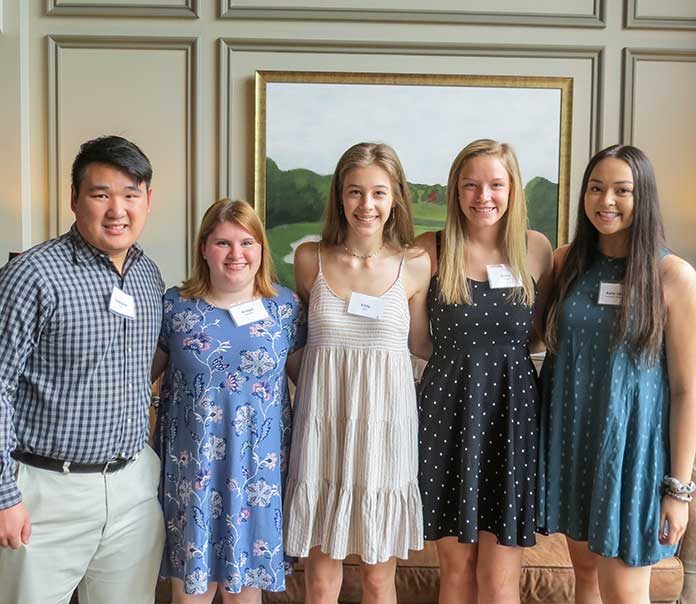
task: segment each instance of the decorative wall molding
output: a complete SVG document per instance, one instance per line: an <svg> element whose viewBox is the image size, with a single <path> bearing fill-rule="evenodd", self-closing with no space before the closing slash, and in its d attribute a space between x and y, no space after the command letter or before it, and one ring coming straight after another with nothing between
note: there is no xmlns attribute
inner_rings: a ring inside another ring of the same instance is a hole
<svg viewBox="0 0 696 604"><path fill-rule="evenodd" d="M669 2L664 0L660 0L662 5L666 10L662 14L652 15L644 13L640 14L638 8L638 0L625 0L625 15L624 22L626 29L675 29L679 30L684 29L696 29L696 9L693 17L675 17L670 13Z"/></svg>
<svg viewBox="0 0 696 604"><path fill-rule="evenodd" d="M696 62L696 50L690 51L684 50L625 48L623 52L623 89L621 113L622 117L622 124L621 139L624 144L633 144L635 129L634 117L636 100L635 96L636 82L635 83L637 66L640 61L689 62Z"/></svg>
<svg viewBox="0 0 696 604"><path fill-rule="evenodd" d="M199 17L198 10L198 0L186 0L185 4L171 2L166 4L153 3L146 0L138 4L126 3L115 1L102 2L97 1L85 3L66 0L47 0L46 15L69 16L90 16L158 17L156 18L169 17L195 19Z"/></svg>
<svg viewBox="0 0 696 604"><path fill-rule="evenodd" d="M379 21L427 23L457 23L526 26L579 27L606 28L605 15L605 0L593 0L592 11L582 15L572 15L560 13L518 12L491 12L444 9L440 10L426 9L421 10L375 9L361 10L337 8L320 8L309 6L299 6L295 3L285 5L277 1L273 7L253 6L241 6L233 0L219 0L219 17L225 19L259 19Z"/></svg>
<svg viewBox="0 0 696 604"><path fill-rule="evenodd" d="M186 273L190 270L193 245L197 224L199 190L197 141L200 133L198 67L198 38L158 36L147 37L123 36L54 35L48 37L48 183L50 236L58 235L60 218L62 210L60 191L65 158L61 157L61 125L59 121L60 110L61 52L67 49L98 49L173 50L184 51L186 55L186 112L186 189L185 193Z"/></svg>
<svg viewBox="0 0 696 604"><path fill-rule="evenodd" d="M232 105L232 91L231 54L237 52L310 53L323 54L358 54L481 57L497 57L555 59L576 59L589 61L591 66L591 100L589 140L590 154L594 154L602 146L603 114L603 99L602 88L604 65L604 49L600 47L576 47L536 45L487 45L407 43L400 44L330 40L326 41L299 42L288 40L219 39L219 89L218 110L219 114L218 151L218 197L228 197L232 189L230 171L233 149L232 136L229 117L234 109Z"/></svg>

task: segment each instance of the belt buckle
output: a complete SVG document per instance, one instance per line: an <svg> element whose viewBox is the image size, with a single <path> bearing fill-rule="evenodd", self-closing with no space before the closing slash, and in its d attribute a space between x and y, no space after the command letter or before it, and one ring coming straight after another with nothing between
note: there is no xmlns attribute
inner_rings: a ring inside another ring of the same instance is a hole
<svg viewBox="0 0 696 604"><path fill-rule="evenodd" d="M113 459L106 462L105 463L101 471L102 475L106 475L108 473L108 469L111 464L114 463L119 460Z"/></svg>

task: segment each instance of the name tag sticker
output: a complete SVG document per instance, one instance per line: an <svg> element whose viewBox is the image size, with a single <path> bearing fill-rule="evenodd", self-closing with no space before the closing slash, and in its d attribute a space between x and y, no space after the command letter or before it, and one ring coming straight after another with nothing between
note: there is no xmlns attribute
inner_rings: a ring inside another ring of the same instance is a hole
<svg viewBox="0 0 696 604"><path fill-rule="evenodd" d="M114 285L111 295L109 305L109 311L119 316L130 319L135 319L135 304L134 297L126 293Z"/></svg>
<svg viewBox="0 0 696 604"><path fill-rule="evenodd" d="M612 305L619 306L622 304L623 292L623 287L622 283L608 282L600 282L598 298L598 304L603 305Z"/></svg>
<svg viewBox="0 0 696 604"><path fill-rule="evenodd" d="M240 327L251 323L260 321L269 318L269 316L261 299L255 299L255 300L230 307L228 311L236 326Z"/></svg>
<svg viewBox="0 0 696 604"><path fill-rule="evenodd" d="M384 311L384 300L381 298L358 293L352 291L347 309L347 313L368 318L379 319Z"/></svg>
<svg viewBox="0 0 696 604"><path fill-rule="evenodd" d="M494 289L518 287L523 286L518 276L514 274L508 265L500 264L488 265L486 267L490 288Z"/></svg>

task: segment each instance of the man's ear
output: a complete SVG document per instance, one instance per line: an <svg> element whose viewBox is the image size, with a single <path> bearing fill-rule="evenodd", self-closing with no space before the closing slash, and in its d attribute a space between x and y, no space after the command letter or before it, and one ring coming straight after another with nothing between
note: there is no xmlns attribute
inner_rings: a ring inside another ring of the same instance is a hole
<svg viewBox="0 0 696 604"><path fill-rule="evenodd" d="M75 189L74 185L71 185L71 195L70 206L72 211L75 212L77 203L77 192Z"/></svg>

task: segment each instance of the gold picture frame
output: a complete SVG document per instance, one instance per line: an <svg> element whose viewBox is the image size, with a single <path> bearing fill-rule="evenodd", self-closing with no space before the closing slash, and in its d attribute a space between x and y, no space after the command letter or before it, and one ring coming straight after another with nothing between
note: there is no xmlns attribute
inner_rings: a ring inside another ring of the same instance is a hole
<svg viewBox="0 0 696 604"><path fill-rule="evenodd" d="M531 228L540 227L556 246L568 242L568 227L573 79L562 77L293 71L257 71L256 76L255 163L255 207L267 227L273 255L283 283L293 285L290 266L295 247L310 231L315 232L318 207L316 198L304 223L301 208L291 218L281 214L294 211L293 204L309 203L305 196L318 196L328 188L326 182L343 150L362 139L391 144L400 155L416 201L422 200L422 222L415 227L436 228L443 220L442 198L449 166L457 151L475 138L493 138L513 144L520 159L526 190L534 203L530 208ZM409 177L427 163L431 176ZM449 124L459 123L457 132L450 132ZM304 189L292 183L294 178L306 184ZM289 224L302 224L304 229L289 229ZM273 170L269 192L268 169Z"/></svg>

